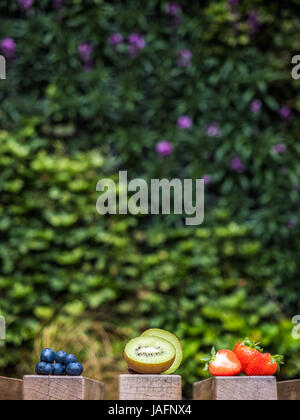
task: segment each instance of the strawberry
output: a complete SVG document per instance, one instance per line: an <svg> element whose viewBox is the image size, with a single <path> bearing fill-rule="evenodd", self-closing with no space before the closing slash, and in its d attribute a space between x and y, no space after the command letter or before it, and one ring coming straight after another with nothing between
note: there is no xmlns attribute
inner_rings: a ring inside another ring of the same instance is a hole
<svg viewBox="0 0 300 420"><path fill-rule="evenodd" d="M225 349L221 350L216 353L215 349L213 347L212 352L212 357L204 360L209 362L209 372L214 376L234 376L240 374L242 369L242 366L239 360L233 351Z"/></svg>
<svg viewBox="0 0 300 420"><path fill-rule="evenodd" d="M264 367L263 369L265 362L262 353L256 353L258 354L253 354L253 356L247 363L245 367L244 372L247 376L263 376L262 374Z"/></svg>
<svg viewBox="0 0 300 420"><path fill-rule="evenodd" d="M283 356L278 355L272 356L268 353L267 353L254 357L252 360L247 366L244 373L248 376L271 376L276 374L280 370L280 366L283 362Z"/></svg>
<svg viewBox="0 0 300 420"><path fill-rule="evenodd" d="M271 354L267 353L265 354L263 354L263 355L265 362L264 371L264 375L268 376L276 375L280 370L280 365L283 364L283 356L281 355L276 355L272 356Z"/></svg>
<svg viewBox="0 0 300 420"><path fill-rule="evenodd" d="M240 342L235 346L234 351L234 352L240 361L242 365L242 372L245 372L247 365L259 356L263 350L259 347L259 343L255 343L251 341L247 338L246 338L241 342Z"/></svg>

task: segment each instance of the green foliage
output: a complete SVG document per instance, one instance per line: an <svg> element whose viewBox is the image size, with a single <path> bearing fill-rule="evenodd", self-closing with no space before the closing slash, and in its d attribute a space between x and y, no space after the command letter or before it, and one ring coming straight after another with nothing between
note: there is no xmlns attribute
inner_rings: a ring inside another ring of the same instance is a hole
<svg viewBox="0 0 300 420"><path fill-rule="evenodd" d="M31 349L33 341L42 328L55 320L57 315L99 317L109 332L119 327L124 340L150 326L164 328L177 333L184 343L185 359L181 372L187 385L205 374L200 360L211 347L232 346L237 339L250 336L275 353L284 353L287 358L281 374L286 377L299 376L299 342L291 337L291 317L299 313L299 258L300 146L298 141L300 101L298 83L291 76L291 57L298 53L299 2L264 4L260 1L241 0L232 13L226 0L182 2L182 22L175 28L165 10L166 2L155 0L141 2L134 0L109 2L104 0L75 0L56 10L50 0L37 0L29 11L21 13L18 0L1 1L0 39L12 36L17 46L15 59L8 62L7 80L0 83L0 195L0 312L8 321L7 350L1 348L0 367L13 370L25 348ZM174 217L134 217L130 216L100 217L96 211L96 183L103 175L116 179L119 168L128 170L129 177L160 178L197 178L209 173L212 182L206 187L206 213L204 226L194 229L183 227L181 219ZM93 46L93 71L84 72L77 48L84 40ZM133 59L128 52L128 35L139 32L146 39L146 47ZM157 157L155 146L163 138L174 145L172 157ZM178 52L183 49L192 51L191 67L178 66ZM194 122L189 130L178 130L176 125L179 115L188 115ZM108 37L117 31L123 35L124 43L115 49L107 44ZM248 18L253 10L259 13L259 30L253 35ZM237 155L246 169L238 174L229 164ZM221 134L211 138L205 129L212 123L218 124ZM290 119L281 118L280 109L287 105L295 116ZM251 112L252 100L260 100L263 108L257 113ZM280 142L286 146L286 152L280 155L272 147Z"/></svg>
<svg viewBox="0 0 300 420"><path fill-rule="evenodd" d="M52 152L46 150L47 141L36 136L30 139L21 132L15 137L2 130L0 134L1 199L1 245L0 308L8 323L7 348L1 352L0 363L2 367L18 362L20 348L31 343L43 327L59 313L77 318L87 312L99 316L107 330L121 329L124 338L135 335L148 327L160 327L175 332L183 340L185 360L181 372L188 384L206 374L200 360L210 347L232 346L241 337L251 335L274 351L285 354L289 360L282 374L293 375L297 373L299 358L295 350L300 348L300 343L291 338L292 323L283 313L284 309L276 299L271 268L270 275L260 263L266 252L247 224L239 225L231 221L231 213L218 210L213 211L214 225L195 228L179 227L170 229L164 224L145 226L143 219L130 216L116 216L104 217L97 214L95 207L97 196L95 189L97 181L103 173L103 158L97 150L67 155L60 141L52 142Z"/></svg>

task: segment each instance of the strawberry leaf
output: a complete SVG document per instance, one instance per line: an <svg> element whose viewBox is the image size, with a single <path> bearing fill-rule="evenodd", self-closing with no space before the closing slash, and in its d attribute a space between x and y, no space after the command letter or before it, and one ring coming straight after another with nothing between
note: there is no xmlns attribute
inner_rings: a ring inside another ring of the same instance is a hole
<svg viewBox="0 0 300 420"><path fill-rule="evenodd" d="M250 348L256 349L258 351L262 353L263 352L263 348L260 347L260 343L259 342L255 342L251 341L247 336L242 342L244 345Z"/></svg>
<svg viewBox="0 0 300 420"><path fill-rule="evenodd" d="M284 363L284 356L280 355L273 355L275 356L271 356L272 363L276 363L277 365L277 369L278 367L277 373L281 372L280 371L280 365L283 365Z"/></svg>

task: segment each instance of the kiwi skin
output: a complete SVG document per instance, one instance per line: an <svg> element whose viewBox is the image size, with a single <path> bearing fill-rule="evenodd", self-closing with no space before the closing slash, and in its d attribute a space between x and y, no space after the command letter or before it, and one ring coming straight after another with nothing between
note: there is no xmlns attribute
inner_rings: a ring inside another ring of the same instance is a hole
<svg viewBox="0 0 300 420"><path fill-rule="evenodd" d="M167 370L171 367L174 362L175 358L175 355L170 361L157 364L149 364L137 362L132 359L129 358L125 352L124 353L124 357L127 363L129 369L137 373L144 374L160 374Z"/></svg>
<svg viewBox="0 0 300 420"><path fill-rule="evenodd" d="M174 346L176 351L176 355L173 364L167 369L162 373L165 375L172 374L176 372L176 371L179 367L182 361L183 357L183 353L181 344L178 338L173 334L165 330L154 328L152 329L147 330L141 335L142 337L149 336L161 338L162 338L167 341L168 341Z"/></svg>

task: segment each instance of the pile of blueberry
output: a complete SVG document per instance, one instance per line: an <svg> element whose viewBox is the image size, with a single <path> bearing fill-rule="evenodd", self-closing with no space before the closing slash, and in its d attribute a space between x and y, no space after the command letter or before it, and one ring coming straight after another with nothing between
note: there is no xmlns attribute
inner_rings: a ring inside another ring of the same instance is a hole
<svg viewBox="0 0 300 420"><path fill-rule="evenodd" d="M43 350L41 354L40 361L37 365L35 371L37 375L41 375L50 376L48 375L61 376L65 375L72 376L80 376L83 372L83 368L82 364L77 362L76 356L72 354L68 354L63 351L59 351L56 353L51 349L48 348Z"/></svg>

